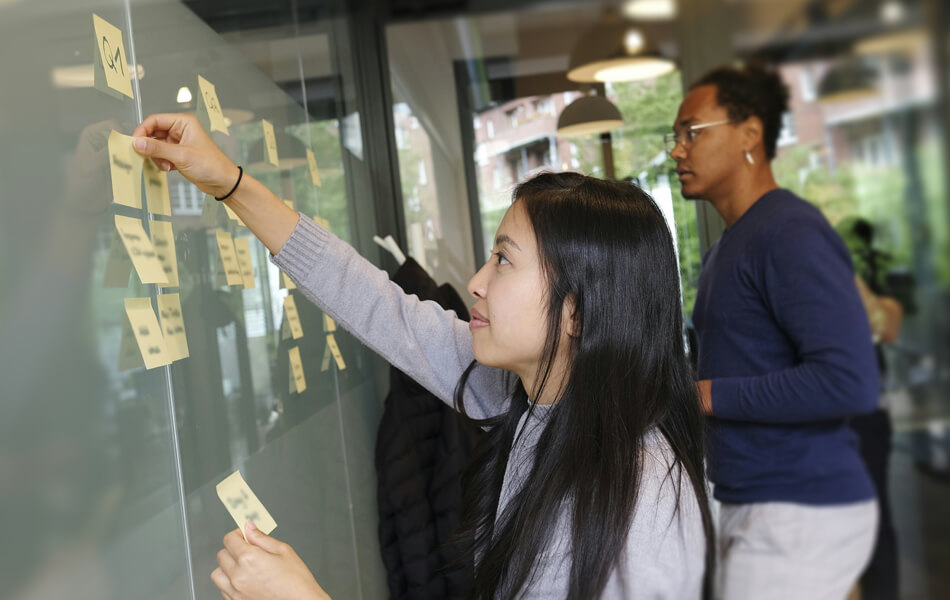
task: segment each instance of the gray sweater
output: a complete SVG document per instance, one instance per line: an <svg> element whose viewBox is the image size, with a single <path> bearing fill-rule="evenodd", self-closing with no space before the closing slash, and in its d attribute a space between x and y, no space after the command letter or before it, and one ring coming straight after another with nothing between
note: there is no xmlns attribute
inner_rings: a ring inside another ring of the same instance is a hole
<svg viewBox="0 0 950 600"><path fill-rule="evenodd" d="M302 214L295 231L273 262L291 277L305 296L371 349L451 406L454 389L464 369L474 360L469 325L432 301L422 302L415 296L407 295L383 272L362 257L352 248ZM601 597L605 599L690 600L701 597L705 540L698 503L685 474L673 473L682 480L676 483L668 473L673 454L665 438L654 429L645 436L639 497L623 554ZM549 599L566 597L571 561L569 514L566 510L541 561L540 572L520 597L527 599ZM534 461L534 451L549 407L537 406L530 416L525 412L508 463L500 499L499 514L524 483ZM511 399L510 374L503 370L481 366L473 370L464 392L466 410L475 418L493 417L507 410ZM679 511L675 511L677 484L683 491Z"/></svg>

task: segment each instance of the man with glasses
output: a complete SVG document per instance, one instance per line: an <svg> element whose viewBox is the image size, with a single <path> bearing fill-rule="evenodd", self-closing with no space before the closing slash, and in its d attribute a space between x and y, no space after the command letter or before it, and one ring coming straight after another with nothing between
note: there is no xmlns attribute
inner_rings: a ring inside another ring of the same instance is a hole
<svg viewBox="0 0 950 600"><path fill-rule="evenodd" d="M870 329L854 280L854 269L843 241L816 208L777 185L771 170L783 112L787 111L788 91L776 73L756 67L718 69L700 78L684 99L667 142L686 198L708 200L725 221L727 229L705 254L693 316L697 337L700 400L708 417L710 475L721 507L718 531L720 556L717 595L721 600L843 600L856 582L871 553L878 516L874 488L862 462L856 438L847 425L849 417L874 410L880 385Z"/></svg>

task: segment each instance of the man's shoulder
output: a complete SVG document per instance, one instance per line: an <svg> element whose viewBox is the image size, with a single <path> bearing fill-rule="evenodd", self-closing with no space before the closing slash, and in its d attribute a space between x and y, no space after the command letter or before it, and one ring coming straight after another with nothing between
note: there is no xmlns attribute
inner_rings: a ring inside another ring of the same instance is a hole
<svg viewBox="0 0 950 600"><path fill-rule="evenodd" d="M768 211L767 227L774 229L779 229L791 222L801 225L811 223L817 226L830 227L829 223L821 211L815 206L791 191L781 188L772 191L762 200L766 200Z"/></svg>

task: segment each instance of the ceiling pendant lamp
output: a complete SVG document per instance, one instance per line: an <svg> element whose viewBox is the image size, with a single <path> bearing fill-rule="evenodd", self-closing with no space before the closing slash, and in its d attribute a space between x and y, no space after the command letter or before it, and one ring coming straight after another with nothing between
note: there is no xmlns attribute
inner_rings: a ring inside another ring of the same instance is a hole
<svg viewBox="0 0 950 600"><path fill-rule="evenodd" d="M677 14L677 8L675 0L627 0L622 7L623 14L629 18L639 20L665 21L674 19Z"/></svg>
<svg viewBox="0 0 950 600"><path fill-rule="evenodd" d="M579 98L564 108L558 119L557 128L557 136L562 137L578 137L605 133L622 126L623 120L619 109L603 96L595 95L586 95Z"/></svg>
<svg viewBox="0 0 950 600"><path fill-rule="evenodd" d="M570 55L567 77L573 81L582 83L631 81L654 78L673 71L676 67L674 62L660 54L645 31L613 13L607 13L601 22L581 36Z"/></svg>

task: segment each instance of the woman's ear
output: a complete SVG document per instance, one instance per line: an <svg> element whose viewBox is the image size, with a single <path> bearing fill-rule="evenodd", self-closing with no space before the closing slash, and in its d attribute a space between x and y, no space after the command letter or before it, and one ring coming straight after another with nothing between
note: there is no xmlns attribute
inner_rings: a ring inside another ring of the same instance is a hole
<svg viewBox="0 0 950 600"><path fill-rule="evenodd" d="M569 294L565 299L561 314L562 318L561 329L571 337L579 337L581 332L581 326L580 315L577 309L575 295Z"/></svg>

